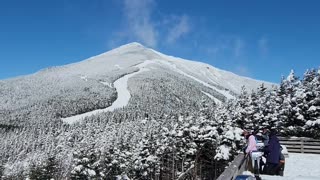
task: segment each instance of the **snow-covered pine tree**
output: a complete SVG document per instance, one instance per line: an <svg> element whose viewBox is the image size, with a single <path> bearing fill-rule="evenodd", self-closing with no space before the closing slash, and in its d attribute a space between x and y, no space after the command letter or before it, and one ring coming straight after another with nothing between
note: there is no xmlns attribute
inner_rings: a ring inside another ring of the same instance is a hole
<svg viewBox="0 0 320 180"><path fill-rule="evenodd" d="M290 135L296 134L300 134L303 132L303 128L302 128L305 123L305 119L302 113L303 102L302 101L301 97L303 90L303 88L299 79L295 74L293 70L291 70L291 71L287 78L285 79L281 82L285 92L283 99L283 100L280 113L280 117L284 117L284 133Z"/></svg>
<svg viewBox="0 0 320 180"><path fill-rule="evenodd" d="M88 179L99 178L100 174L99 168L100 162L100 155L101 153L96 149L92 147L88 148L83 147L79 150L75 151L73 154L74 162L74 166L72 171L71 172L71 179L78 180L84 180Z"/></svg>
<svg viewBox="0 0 320 180"><path fill-rule="evenodd" d="M231 117L232 113L230 113L233 109L233 107L234 103L230 102L225 105L217 109L215 117L218 123L217 128L218 135L217 139L217 143L218 147L217 146L216 152L215 159L220 160L220 159L225 160L233 159L236 153L236 152L239 148L239 142L240 144L242 129L238 128L235 122L233 117Z"/></svg>
<svg viewBox="0 0 320 180"><path fill-rule="evenodd" d="M257 91L257 95L258 99L257 99L255 104L253 105L257 106L255 108L255 112L253 116L255 125L254 125L253 129L260 129L269 124L267 119L266 118L266 117L268 113L268 94L267 89L264 85L263 83L258 87Z"/></svg>
<svg viewBox="0 0 320 180"><path fill-rule="evenodd" d="M37 165L33 164L30 169L30 171L28 177L31 180L40 180L47 179L45 180L57 179L57 174L56 174L59 170L58 165L56 161L54 156L50 156L43 164L39 165Z"/></svg>
<svg viewBox="0 0 320 180"><path fill-rule="evenodd" d="M252 90L252 91L249 97L249 106L248 106L244 109L245 111L244 115L245 117L245 129L254 129L259 122L260 118L259 109L258 104L259 106L259 97L258 97L256 92Z"/></svg>
<svg viewBox="0 0 320 180"><path fill-rule="evenodd" d="M100 174L103 180L104 179L113 179L116 177L126 177L127 175L132 176L134 175L133 166L133 159L132 161L133 152L130 151L129 147L123 148L125 147L113 147L108 150L102 154L101 158L100 167Z"/></svg>
<svg viewBox="0 0 320 180"><path fill-rule="evenodd" d="M153 179L158 175L160 170L159 171L160 165L159 158L156 154L157 147L156 146L156 140L152 134L149 136L145 135L143 139L138 144L137 149L137 153L133 160L134 164L133 164L135 172L135 178L144 180Z"/></svg>
<svg viewBox="0 0 320 180"><path fill-rule="evenodd" d="M278 98L277 93L278 89L277 88L273 88L267 93L266 98L265 107L263 111L264 113L264 121L262 124L263 127L274 127L278 129L278 131L281 131L283 125L283 121L280 115L279 114L279 110L281 106L278 102Z"/></svg>
<svg viewBox="0 0 320 180"><path fill-rule="evenodd" d="M239 127L243 129L246 128L247 122L249 121L248 118L248 114L247 110L250 105L249 103L250 103L249 99L249 95L247 91L245 86L242 86L240 95L238 97L236 101L235 100L235 104L233 107L235 108L233 111L232 109L233 117L236 123ZM237 110L235 110L236 108Z"/></svg>
<svg viewBox="0 0 320 180"><path fill-rule="evenodd" d="M307 70L305 74L304 73L303 83L305 92L304 93L304 115L306 120L306 124L305 127L310 136L313 137L319 138L320 136L320 84L320 70L316 71L315 69L310 69L312 70Z"/></svg>

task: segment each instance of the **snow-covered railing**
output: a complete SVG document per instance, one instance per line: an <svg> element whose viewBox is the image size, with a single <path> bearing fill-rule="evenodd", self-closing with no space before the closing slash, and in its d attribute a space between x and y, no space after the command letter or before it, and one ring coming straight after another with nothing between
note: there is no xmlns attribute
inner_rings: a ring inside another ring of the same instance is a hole
<svg viewBox="0 0 320 180"><path fill-rule="evenodd" d="M242 174L243 170L244 172L246 162L246 158L245 158L244 154L239 154L232 162L224 171L217 179L218 180L233 180L235 179L237 175Z"/></svg>
<svg viewBox="0 0 320 180"><path fill-rule="evenodd" d="M319 139L315 139L303 137L279 137L280 143L283 145L285 145L288 151L288 152L299 153L307 153L320 154L320 141Z"/></svg>

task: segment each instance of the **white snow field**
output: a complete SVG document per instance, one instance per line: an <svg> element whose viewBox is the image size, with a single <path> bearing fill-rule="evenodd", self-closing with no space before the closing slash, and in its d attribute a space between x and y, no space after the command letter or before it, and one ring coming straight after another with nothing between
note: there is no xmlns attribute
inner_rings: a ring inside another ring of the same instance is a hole
<svg viewBox="0 0 320 180"><path fill-rule="evenodd" d="M283 177L275 176L269 176L263 175L261 176L263 180L320 180L320 154L308 154L294 153L290 153L288 158L286 158L286 161L284 175Z"/></svg>
<svg viewBox="0 0 320 180"><path fill-rule="evenodd" d="M116 88L117 94L117 98L112 104L112 105L104 109L100 109L92 111L77 115L65 118L62 118L63 121L69 124L72 124L81 120L87 117L100 113L105 112L112 111L119 108L125 107L128 103L130 99L131 96L127 85L129 78L130 78L139 73L150 70L144 67L153 62L151 61L146 61L142 63L135 66L139 68L139 71L126 75L120 78L114 82L114 87Z"/></svg>

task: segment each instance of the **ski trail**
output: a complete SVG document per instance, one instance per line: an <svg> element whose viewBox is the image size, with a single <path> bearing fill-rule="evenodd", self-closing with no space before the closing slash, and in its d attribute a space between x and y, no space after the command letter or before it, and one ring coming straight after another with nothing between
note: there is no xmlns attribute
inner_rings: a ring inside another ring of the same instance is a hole
<svg viewBox="0 0 320 180"><path fill-rule="evenodd" d="M218 89L215 87L195 77L186 73L178 68L176 65L177 64L171 63L167 61L159 60L161 61L157 61L163 64L167 65L177 72L196 81L205 86L214 90L223 95L228 99L234 99L234 96L223 90Z"/></svg>
<svg viewBox="0 0 320 180"><path fill-rule="evenodd" d="M206 92L202 91L201 92L213 100L214 100L215 103L221 105L222 102L220 102L222 101L216 98L210 94Z"/></svg>
<svg viewBox="0 0 320 180"><path fill-rule="evenodd" d="M96 114L104 112L113 111L116 109L125 107L128 103L131 97L130 93L128 89L128 85L127 85L129 78L130 78L142 72L144 72L150 70L144 67L154 62L148 60L144 62L135 66L139 68L139 71L129 74L126 75L120 78L114 82L114 87L116 88L117 94L117 98L112 104L112 105L104 109L101 109L95 110L81 114L65 118L62 118L62 121L69 124L72 124L76 122L80 121L85 118Z"/></svg>

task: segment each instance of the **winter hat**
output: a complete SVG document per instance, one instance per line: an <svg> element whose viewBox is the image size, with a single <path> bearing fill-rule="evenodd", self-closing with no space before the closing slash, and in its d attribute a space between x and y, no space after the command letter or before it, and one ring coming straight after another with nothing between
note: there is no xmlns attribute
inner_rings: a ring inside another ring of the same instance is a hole
<svg viewBox="0 0 320 180"><path fill-rule="evenodd" d="M273 127L272 127L270 131L270 135L276 135L277 133L277 129Z"/></svg>

